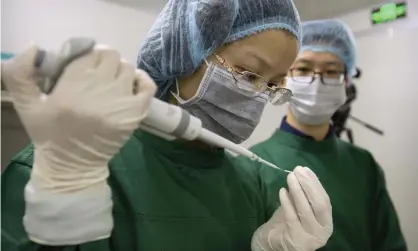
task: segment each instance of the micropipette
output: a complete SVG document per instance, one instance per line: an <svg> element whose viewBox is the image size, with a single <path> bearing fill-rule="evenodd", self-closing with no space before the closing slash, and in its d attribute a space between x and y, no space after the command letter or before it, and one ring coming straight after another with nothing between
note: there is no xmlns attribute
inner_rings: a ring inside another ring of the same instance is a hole
<svg viewBox="0 0 418 251"><path fill-rule="evenodd" d="M198 140L230 151L239 155L244 156L273 168L290 173L290 171L282 169L271 163L264 160L247 149L228 140L202 127L202 123L200 119L190 114L185 110L178 106L170 104L155 98L152 98L146 118L141 121L140 128L145 131L168 140L173 140L177 138L181 138L189 141ZM40 84L40 88L44 93L49 94L53 89L65 67L73 60L93 50L96 43L93 39L87 38L71 38L64 45L61 54L56 54L39 49L35 61L35 67L39 75L46 79Z"/></svg>

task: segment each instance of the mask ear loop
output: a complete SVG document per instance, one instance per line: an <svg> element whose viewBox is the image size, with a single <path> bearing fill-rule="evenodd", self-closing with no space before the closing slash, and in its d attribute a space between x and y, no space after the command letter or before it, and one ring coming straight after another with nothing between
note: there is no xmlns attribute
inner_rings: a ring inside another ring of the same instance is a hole
<svg viewBox="0 0 418 251"><path fill-rule="evenodd" d="M180 89L178 80L176 77L175 82L176 80L176 85L175 89L176 93L172 91L170 91L171 95L176 99L179 104L185 104L191 102L192 100L196 100L197 95L198 97L198 92L191 98L189 100L185 100L180 97ZM209 62L205 59L204 61L206 65L207 68L206 71L208 70L212 63ZM199 88L200 89L202 85L200 85L198 89L199 92Z"/></svg>
<svg viewBox="0 0 418 251"><path fill-rule="evenodd" d="M175 80L176 84L175 82L176 88L176 93L170 90L171 95L173 96L176 101L180 104L185 102L180 96L178 80L177 77Z"/></svg>
<svg viewBox="0 0 418 251"><path fill-rule="evenodd" d="M176 79L176 84L175 82L176 86L176 94L178 97L180 92L179 89L179 85L177 77Z"/></svg>
<svg viewBox="0 0 418 251"><path fill-rule="evenodd" d="M170 91L174 96L178 96L178 98L180 93L179 89L179 85L177 77L175 80L176 81L175 85L176 83L176 93L175 93L171 91ZM204 61L207 67L211 66L210 65L210 63L205 59Z"/></svg>

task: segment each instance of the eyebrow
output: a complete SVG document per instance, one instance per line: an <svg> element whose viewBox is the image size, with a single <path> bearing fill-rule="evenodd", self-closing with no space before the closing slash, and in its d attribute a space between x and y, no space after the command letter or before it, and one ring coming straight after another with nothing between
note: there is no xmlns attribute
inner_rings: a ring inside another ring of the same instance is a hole
<svg viewBox="0 0 418 251"><path fill-rule="evenodd" d="M344 67L343 66L341 63L333 61L323 61L321 62L320 63L320 64L328 66L340 66ZM299 59L294 63L301 63L310 64L314 64L316 63L312 60L303 59Z"/></svg>
<svg viewBox="0 0 418 251"><path fill-rule="evenodd" d="M294 62L296 63L300 63L311 64L314 62L309 60L303 59L298 59Z"/></svg>

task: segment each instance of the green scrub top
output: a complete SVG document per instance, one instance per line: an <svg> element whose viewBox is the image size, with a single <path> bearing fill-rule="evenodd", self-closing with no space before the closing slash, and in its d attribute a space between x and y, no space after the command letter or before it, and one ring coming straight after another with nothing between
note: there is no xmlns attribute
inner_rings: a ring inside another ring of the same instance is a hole
<svg viewBox="0 0 418 251"><path fill-rule="evenodd" d="M292 133L277 130L270 139L251 148L254 153L286 170L292 170L298 165L310 167L316 174L329 195L332 206L334 229L332 236L322 250L327 251L364 251L403 251L407 250L406 244L400 228L397 215L386 188L383 171L369 152L338 139L333 133L323 141L317 141ZM260 177L264 179L269 179L269 183L278 182L270 177ZM283 187L285 183L278 183L275 187ZM247 163L246 159L240 160Z"/></svg>
<svg viewBox="0 0 418 251"><path fill-rule="evenodd" d="M113 206L114 228L110 238L76 246L60 247L43 247L30 241L25 233L22 221L24 213L25 204L23 196L24 186L28 182L33 162L33 147L29 146L15 157L2 175L1 193L2 213L2 250L13 251L17 250L26 251L46 250L63 251L77 250L82 251L132 251L136 250L153 251L161 250L178 251L235 251L251 250L250 245L252 236L256 229L268 220L277 206L277 191L276 186L270 188L260 178L263 172L269 172L268 176L282 185L286 177L284 173L249 162L241 163L220 149L208 151L191 146L188 142L173 141L169 142L144 132L137 131L110 163L110 175L108 182L112 190L114 207ZM270 195L274 195L270 200L266 197Z"/></svg>

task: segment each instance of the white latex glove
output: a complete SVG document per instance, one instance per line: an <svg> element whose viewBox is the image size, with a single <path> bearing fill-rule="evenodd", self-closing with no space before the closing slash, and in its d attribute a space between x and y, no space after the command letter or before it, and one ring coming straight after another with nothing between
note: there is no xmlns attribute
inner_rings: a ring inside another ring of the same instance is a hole
<svg viewBox="0 0 418 251"><path fill-rule="evenodd" d="M2 65L2 76L19 116L35 147L34 163L30 180L25 189L26 210L24 220L24 226L31 240L42 244L55 245L71 245L109 237L113 226L111 193L107 183L109 161L120 149L145 116L151 99L155 95L156 85L145 72L135 69L132 65L122 61L119 53L112 49L96 46L92 52L75 60L66 67L51 95L42 94L36 84L37 78L33 64L37 49L33 46L21 54ZM136 80L138 84L138 93L133 95L133 84Z"/></svg>
<svg viewBox="0 0 418 251"><path fill-rule="evenodd" d="M280 190L279 194L281 205L276 211L269 221L257 229L253 236L252 243L252 251L311 251L319 249L325 245L333 232L332 209L329 197L316 176L308 167L296 167L293 172L288 175L287 180L289 188L289 193L284 187Z"/></svg>

